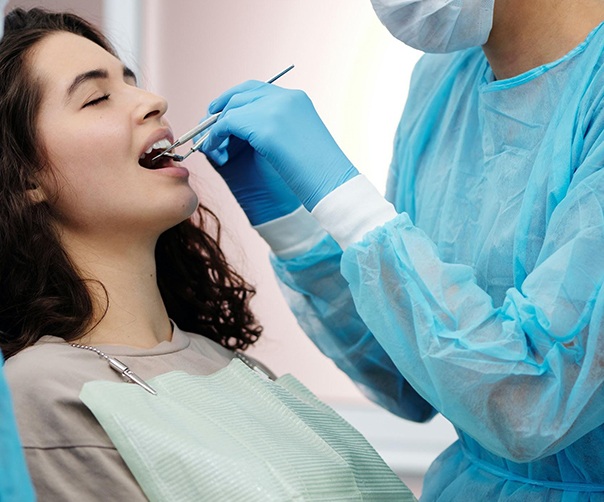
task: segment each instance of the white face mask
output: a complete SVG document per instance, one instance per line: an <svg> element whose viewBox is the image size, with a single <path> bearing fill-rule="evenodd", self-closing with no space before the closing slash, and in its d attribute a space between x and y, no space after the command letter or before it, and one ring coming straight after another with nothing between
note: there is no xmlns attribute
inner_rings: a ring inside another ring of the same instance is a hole
<svg viewBox="0 0 604 502"><path fill-rule="evenodd" d="M438 53L452 52L463 49L482 45L487 41L492 25L494 5L494 0L371 0L379 19L395 37L410 46L425 52Z"/></svg>

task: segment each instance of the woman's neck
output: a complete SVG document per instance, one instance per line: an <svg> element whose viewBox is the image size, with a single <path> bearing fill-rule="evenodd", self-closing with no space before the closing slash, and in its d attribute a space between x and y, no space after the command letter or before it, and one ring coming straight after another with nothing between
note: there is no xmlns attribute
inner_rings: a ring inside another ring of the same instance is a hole
<svg viewBox="0 0 604 502"><path fill-rule="evenodd" d="M152 347L163 341L171 340L172 332L167 312L157 285L156 266L154 254L155 242L120 242L115 240L111 242L97 242L93 244L88 240L68 238L64 242L69 256L84 277L89 280L87 285L91 291L95 308L93 327L78 343L91 345L112 344L146 348Z"/></svg>
<svg viewBox="0 0 604 502"><path fill-rule="evenodd" d="M497 80L510 78L542 65L552 62L562 57L582 42L591 31L604 20L604 2L599 0L495 0L495 10L492 30L489 38L483 49Z"/></svg>

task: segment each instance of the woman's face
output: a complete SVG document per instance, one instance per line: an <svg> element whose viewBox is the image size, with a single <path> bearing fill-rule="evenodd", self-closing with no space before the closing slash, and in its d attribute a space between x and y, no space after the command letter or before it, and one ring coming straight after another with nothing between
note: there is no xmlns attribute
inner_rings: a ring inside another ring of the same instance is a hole
<svg viewBox="0 0 604 502"><path fill-rule="evenodd" d="M171 161L164 163L157 169L147 169L138 163L141 156L159 141L173 142L172 132L164 117L167 107L164 99L137 87L134 76L119 60L88 39L65 32L57 32L46 37L36 46L28 61L33 75L41 83L42 99L37 120L38 137L47 154L51 172L42 176L42 193L57 211L59 225L65 230L78 235L110 236L114 239L122 235L132 238L140 235L153 237L190 216L197 206L197 196L188 184L188 170Z"/></svg>

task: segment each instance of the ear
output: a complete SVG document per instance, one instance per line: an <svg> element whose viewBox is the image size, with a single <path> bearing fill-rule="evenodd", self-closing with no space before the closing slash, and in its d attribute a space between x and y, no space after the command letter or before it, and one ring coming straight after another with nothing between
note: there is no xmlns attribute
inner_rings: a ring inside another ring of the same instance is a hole
<svg viewBox="0 0 604 502"><path fill-rule="evenodd" d="M32 204L38 204L46 201L47 197L42 187L38 186L32 186L32 188L28 188L26 192Z"/></svg>

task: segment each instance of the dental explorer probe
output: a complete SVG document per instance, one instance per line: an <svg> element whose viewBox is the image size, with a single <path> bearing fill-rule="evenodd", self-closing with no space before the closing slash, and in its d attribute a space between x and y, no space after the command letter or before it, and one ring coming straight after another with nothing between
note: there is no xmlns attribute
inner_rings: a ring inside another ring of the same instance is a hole
<svg viewBox="0 0 604 502"><path fill-rule="evenodd" d="M171 145L152 159L152 163L164 155L172 158L178 162L181 162L194 152L198 150L202 143L206 140L209 135L209 131L200 138L183 157L170 151L185 143L195 136L207 129L216 122L221 111L211 115L200 123L195 127L180 137ZM291 65L283 70L265 82L271 84L295 67Z"/></svg>

